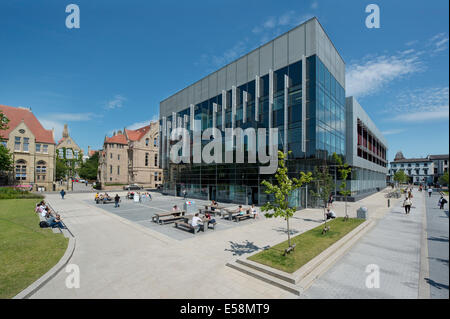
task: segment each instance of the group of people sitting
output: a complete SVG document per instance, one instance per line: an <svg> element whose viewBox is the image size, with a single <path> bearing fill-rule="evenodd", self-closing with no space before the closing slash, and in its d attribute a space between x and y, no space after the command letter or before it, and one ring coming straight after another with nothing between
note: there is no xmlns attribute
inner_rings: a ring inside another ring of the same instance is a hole
<svg viewBox="0 0 450 319"><path fill-rule="evenodd" d="M104 194L100 194L98 191L95 196L95 201L98 202L100 200L106 200L111 201L112 199L108 193L107 195L106 191Z"/></svg>
<svg viewBox="0 0 450 319"><path fill-rule="evenodd" d="M128 192L127 194L127 198L130 199L134 200L136 202L141 202L139 203L150 201L152 200L151 194L148 192L141 193L139 192L133 193L135 192Z"/></svg>
<svg viewBox="0 0 450 319"><path fill-rule="evenodd" d="M56 227L65 229L64 228L66 227L62 224L62 220L61 215L57 213L52 211L49 206L44 202L46 201L42 201L37 204L36 205L35 212L39 214L46 219L46 224L47 222L48 227L54 228Z"/></svg>

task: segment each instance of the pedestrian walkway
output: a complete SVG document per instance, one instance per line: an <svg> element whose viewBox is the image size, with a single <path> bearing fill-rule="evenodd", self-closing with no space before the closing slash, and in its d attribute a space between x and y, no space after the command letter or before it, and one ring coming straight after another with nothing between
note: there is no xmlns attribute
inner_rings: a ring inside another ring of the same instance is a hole
<svg viewBox="0 0 450 319"><path fill-rule="evenodd" d="M429 277L424 279L430 284L430 292L431 298L445 299L449 298L449 215L448 204L446 205L444 210L439 209L438 204L439 194L435 192L430 198L426 195L427 221L427 233L428 251L429 273Z"/></svg>
<svg viewBox="0 0 450 319"><path fill-rule="evenodd" d="M424 194L414 190L413 206L410 214L406 215L400 201L381 219L377 223L375 227L368 233L340 260L308 289L300 298L329 298L333 299L350 298L418 298L422 228L422 218L425 211L425 203ZM379 271L379 288L368 288L365 283L369 274L366 270L368 266L372 270L378 267ZM368 265L376 265L374 268Z"/></svg>

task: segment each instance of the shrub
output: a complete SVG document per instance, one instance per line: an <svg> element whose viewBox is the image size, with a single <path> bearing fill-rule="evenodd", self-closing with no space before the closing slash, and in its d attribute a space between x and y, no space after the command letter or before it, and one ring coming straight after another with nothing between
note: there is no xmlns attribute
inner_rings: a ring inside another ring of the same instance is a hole
<svg viewBox="0 0 450 319"><path fill-rule="evenodd" d="M28 191L23 190L11 187L4 187L0 188L0 199L42 199L45 197L39 194L35 194Z"/></svg>

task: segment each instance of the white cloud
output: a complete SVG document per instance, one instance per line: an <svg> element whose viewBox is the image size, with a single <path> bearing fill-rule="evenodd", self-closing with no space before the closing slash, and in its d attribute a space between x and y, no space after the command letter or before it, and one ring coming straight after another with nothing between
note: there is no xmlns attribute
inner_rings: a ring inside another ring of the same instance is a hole
<svg viewBox="0 0 450 319"><path fill-rule="evenodd" d="M436 53L446 50L448 47L449 38L447 34L444 32L437 34L430 39L428 43L432 48L433 52Z"/></svg>
<svg viewBox="0 0 450 319"><path fill-rule="evenodd" d="M407 90L402 92L397 95L392 103L388 105L385 111L393 115L386 121L404 122L409 123L444 120L448 121L449 117L449 89L447 85L446 87L434 87L414 89Z"/></svg>
<svg viewBox="0 0 450 319"><path fill-rule="evenodd" d="M393 135L401 133L405 131L405 129L392 129L390 130L382 131L382 134L385 135Z"/></svg>
<svg viewBox="0 0 450 319"><path fill-rule="evenodd" d="M62 137L62 134L64 126L61 122L56 121L45 118L46 119L41 119L39 120L45 129L51 130L54 129L54 139L57 140L61 137Z"/></svg>
<svg viewBox="0 0 450 319"><path fill-rule="evenodd" d="M110 109L121 108L123 105L124 101L128 100L120 94L117 94L110 100L106 102L105 107L106 109Z"/></svg>
<svg viewBox="0 0 450 319"><path fill-rule="evenodd" d="M422 70L422 64L419 60L419 55L413 50L406 50L396 55L386 56L386 55L366 57L363 62L357 62L348 66L346 76L346 92L348 96L353 96L360 97L372 94L378 91L388 83L405 76Z"/></svg>
<svg viewBox="0 0 450 319"><path fill-rule="evenodd" d="M158 114L154 114L151 118L151 119L143 121L136 122L126 126L126 129L133 130L137 130L135 129L141 128L150 124L150 122L160 121L159 120L159 116ZM107 132L108 137L109 136L113 135L114 132L123 131L123 128L116 128Z"/></svg>
<svg viewBox="0 0 450 319"><path fill-rule="evenodd" d="M88 121L100 116L90 112L88 113L51 113L45 116L51 120L60 121L70 122L75 121Z"/></svg>
<svg viewBox="0 0 450 319"><path fill-rule="evenodd" d="M202 54L199 61L194 63L195 66L205 65L208 67L207 72L212 71L229 63L255 48L265 43L293 27L314 16L311 14L298 14L294 11L290 10L277 17L273 16L269 17L259 25L252 28L252 32L255 36L244 38L236 43L229 49L227 49L224 53L219 55L215 54Z"/></svg>
<svg viewBox="0 0 450 319"><path fill-rule="evenodd" d="M401 122L411 122L409 123L415 122L438 121L444 120L448 121L449 117L449 105L443 106L437 108L436 110L422 111L400 114L396 116L391 119L392 121Z"/></svg>

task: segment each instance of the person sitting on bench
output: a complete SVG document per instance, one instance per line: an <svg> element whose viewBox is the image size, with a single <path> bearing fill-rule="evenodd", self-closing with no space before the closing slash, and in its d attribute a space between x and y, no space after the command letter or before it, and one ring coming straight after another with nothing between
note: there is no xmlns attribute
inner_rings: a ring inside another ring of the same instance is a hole
<svg viewBox="0 0 450 319"><path fill-rule="evenodd" d="M245 212L243 208L242 209L242 205L239 205L239 211L238 215L242 215L241 216L245 214Z"/></svg>
<svg viewBox="0 0 450 319"><path fill-rule="evenodd" d="M198 230L197 231L201 229L203 221L202 220L199 216L199 213L196 213L194 217L192 218L191 222L191 226L195 228L198 227Z"/></svg>
<svg viewBox="0 0 450 319"><path fill-rule="evenodd" d="M336 214L333 212L335 211L333 211L328 208L327 207L326 219L329 220L327 219L332 219L336 218Z"/></svg>
<svg viewBox="0 0 450 319"><path fill-rule="evenodd" d="M174 205L172 209L172 212L175 213L179 213L180 211L177 205Z"/></svg>
<svg viewBox="0 0 450 319"><path fill-rule="evenodd" d="M214 212L215 208L219 205L218 204L215 200L212 200L212 202L210 206L212 212L213 210Z"/></svg>
<svg viewBox="0 0 450 319"><path fill-rule="evenodd" d="M255 218L260 216L259 215L256 208L254 204L252 204L250 211L251 215Z"/></svg>
<svg viewBox="0 0 450 319"><path fill-rule="evenodd" d="M214 225L216 224L216 220L215 219L211 217L210 213L206 212L205 214L205 218L209 220L209 223Z"/></svg>

